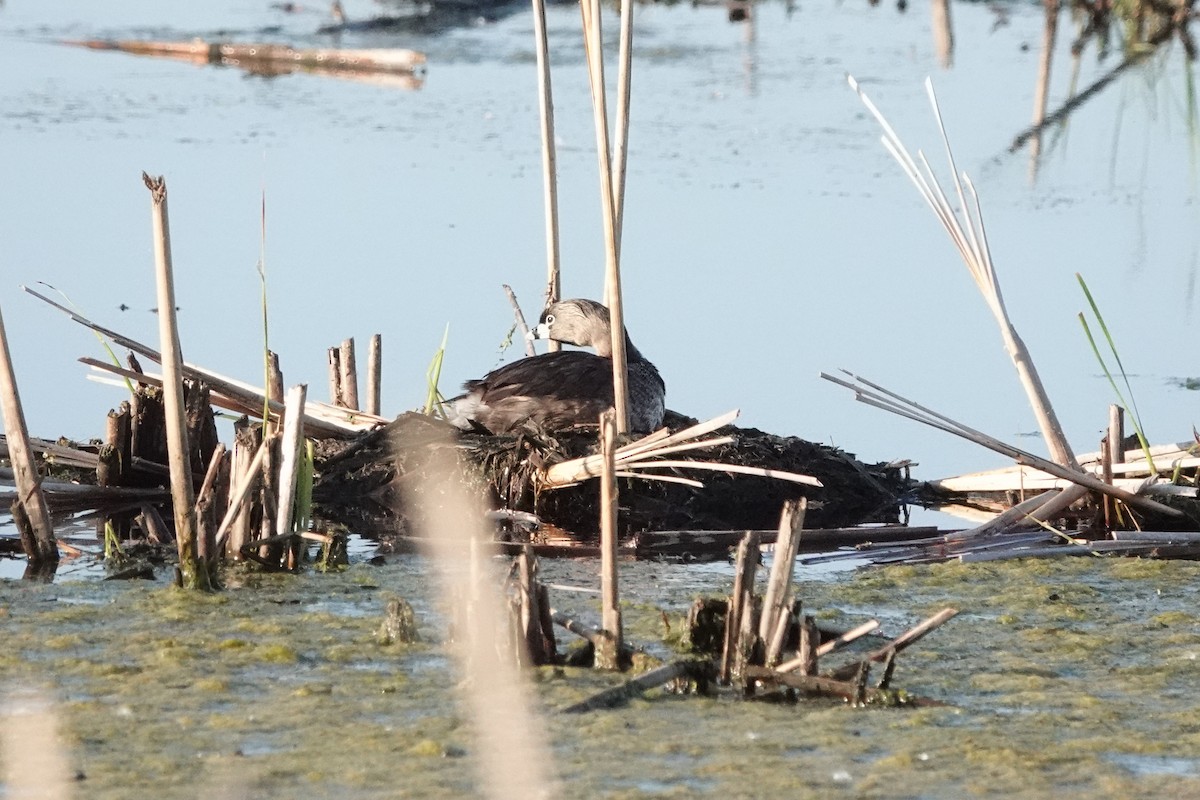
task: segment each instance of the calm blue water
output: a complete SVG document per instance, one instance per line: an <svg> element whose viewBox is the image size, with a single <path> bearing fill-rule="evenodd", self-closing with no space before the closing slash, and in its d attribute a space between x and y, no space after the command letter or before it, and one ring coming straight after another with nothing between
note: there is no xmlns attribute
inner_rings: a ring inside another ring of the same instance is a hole
<svg viewBox="0 0 1200 800"><path fill-rule="evenodd" d="M870 461L911 458L924 478L1002 465L1000 457L859 404L816 374L848 368L974 426L1042 453L1031 414L986 308L944 234L878 142L878 131L844 81L853 72L910 144L942 160L921 81L932 75L959 161L983 195L993 253L1013 319L1030 348L1077 452L1093 450L1113 397L1075 318L1086 305L1073 276L1084 273L1116 338L1152 441L1185 440L1200 416L1196 394L1172 387L1171 378L1196 376L1198 220L1196 99L1182 51L1176 44L1123 75L1047 137L1035 179L1028 149L1009 155L1006 147L1031 119L1043 20L1040 3L955 3L952 66L941 66L927 8L822 2L757 5L752 24L730 24L722 7L638 6L624 255L627 327L667 379L669 407L703 418L739 406L745 424L839 445ZM285 379L325 396L325 348L345 338L384 334L386 411L396 413L422 401L425 368L449 324L444 391L518 354L498 352L511 318L500 284L509 282L534 316L545 276L532 20L523 6L499 21L430 34L344 36L342 46L402 46L429 53L425 86L412 92L307 75L262 79L235 71L54 45L61 38L232 38L333 46L335 39L312 35L323 15L281 15L265 3L236 0L184 5L135 0L107 3L7 0L0 10L0 297L32 431L42 436L96 437L119 391L87 382L77 356L103 356L93 336L19 292L17 284L45 281L63 290L92 318L146 342L156 341L148 195L140 171L167 176L185 358L250 381L260 374L260 200L265 186L271 346L282 354ZM549 9L559 143L565 294L598 296L603 264L594 144L577 9ZM1119 52L1100 62L1092 45L1074 66L1067 51L1080 23L1063 14L1050 92L1051 110L1116 64ZM346 12L364 17L375 4L354 0Z"/></svg>

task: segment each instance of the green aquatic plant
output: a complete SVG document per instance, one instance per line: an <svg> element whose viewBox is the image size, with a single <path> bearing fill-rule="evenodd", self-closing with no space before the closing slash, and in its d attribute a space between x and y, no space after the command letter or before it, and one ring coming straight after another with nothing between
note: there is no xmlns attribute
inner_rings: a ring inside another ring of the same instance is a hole
<svg viewBox="0 0 1200 800"><path fill-rule="evenodd" d="M312 439L306 439L299 453L300 463L298 468L296 490L293 511L293 531L305 531L309 529L312 521L314 460L314 447Z"/></svg>
<svg viewBox="0 0 1200 800"><path fill-rule="evenodd" d="M435 354L426 372L427 384L427 394L422 413L428 416L446 416L440 407L445 399L440 392L438 385L448 339L449 326L447 323L441 344Z"/></svg>
<svg viewBox="0 0 1200 800"><path fill-rule="evenodd" d="M1075 274L1099 327L1104 336L1129 396L1128 401L1118 385L1093 335L1084 313L1080 312L1078 317L1091 347L1120 404L1132 422L1140 445L1145 455L1152 474L1155 469L1148 442L1145 436L1129 379L1111 334L1101 314L1097 304L1084 279L1080 273Z"/></svg>

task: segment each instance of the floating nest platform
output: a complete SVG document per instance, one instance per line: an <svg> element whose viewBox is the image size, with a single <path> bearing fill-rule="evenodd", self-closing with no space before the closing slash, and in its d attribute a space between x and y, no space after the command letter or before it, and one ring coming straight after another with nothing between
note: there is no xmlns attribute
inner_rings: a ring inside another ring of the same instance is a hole
<svg viewBox="0 0 1200 800"><path fill-rule="evenodd" d="M543 522L589 540L598 533L599 487L595 480L549 490L540 486L539 476L545 467L599 451L595 425L553 432L531 427L503 435L464 433L430 417L411 413L351 441L321 441L316 458L317 479L313 495L320 515L349 525L359 532L384 536L410 536L409 485L426 484L412 478L419 473L432 478L430 458L437 448L457 447L463 455L460 478L487 496L489 507L533 513ZM733 442L694 452L695 459L798 473L818 478L824 486L816 488L782 480L720 472L679 469L679 475L703 481L703 488L654 480L619 478L620 534L624 538L643 531L771 529L777 526L783 501L806 496L809 502L806 526L845 527L870 522L897 522L903 500L914 487L904 464L866 464L838 448L728 425L713 434L734 436ZM696 420L668 411L665 424L672 432L696 424Z"/></svg>

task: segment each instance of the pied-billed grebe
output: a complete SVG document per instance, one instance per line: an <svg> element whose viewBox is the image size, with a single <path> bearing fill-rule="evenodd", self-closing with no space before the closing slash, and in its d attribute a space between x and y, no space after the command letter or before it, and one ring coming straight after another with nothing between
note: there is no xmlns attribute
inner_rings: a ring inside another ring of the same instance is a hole
<svg viewBox="0 0 1200 800"><path fill-rule="evenodd" d="M583 423L596 423L600 413L614 405L610 313L604 305L584 298L556 302L545 311L531 336L596 349L596 353L563 350L525 358L502 366L479 379L464 383L465 394L448 401L450 422L465 430L480 427L494 434L511 430L527 419L553 430ZM664 416L665 385L656 367L635 348L626 331L626 344L630 430L646 433L660 427Z"/></svg>

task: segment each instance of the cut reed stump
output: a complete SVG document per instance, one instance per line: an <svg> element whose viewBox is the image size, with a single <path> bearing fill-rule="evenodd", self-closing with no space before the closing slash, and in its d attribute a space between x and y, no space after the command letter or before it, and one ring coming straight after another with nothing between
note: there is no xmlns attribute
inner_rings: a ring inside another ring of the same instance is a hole
<svg viewBox="0 0 1200 800"><path fill-rule="evenodd" d="M693 473L704 486L618 477L622 508L617 532L624 541L638 532L669 530L744 531L776 528L780 506L786 501L807 497L806 525L828 528L855 525L865 521L897 522L901 500L913 485L903 464L867 464L836 448L730 425L711 432L733 440L702 451L701 460L799 473L817 478L821 487L724 472L719 467ZM418 414L404 414L386 426L346 442L322 441L317 444L314 500L323 515L387 537L411 535L401 490L411 475L424 471L434 443L447 425ZM492 507L534 513L545 523L586 538L598 536L600 490L595 480L547 491L538 484L544 467L597 452L595 427L585 426L578 429L554 432L530 428L499 436L454 432L471 469L462 478L488 495ZM666 427L674 432L696 424L695 420L668 411ZM672 454L673 461L690 459L691 453ZM672 475L686 476L685 470L672 468ZM686 544L672 554L687 555Z"/></svg>

